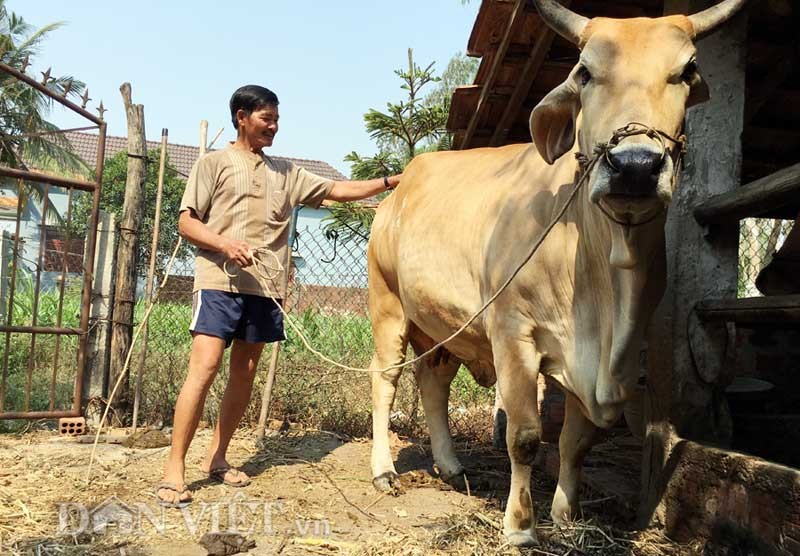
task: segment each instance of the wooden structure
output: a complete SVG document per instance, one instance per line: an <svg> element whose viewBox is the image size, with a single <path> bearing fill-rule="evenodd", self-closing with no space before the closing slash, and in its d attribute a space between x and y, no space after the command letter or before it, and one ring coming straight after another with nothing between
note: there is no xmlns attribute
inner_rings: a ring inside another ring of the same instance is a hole
<svg viewBox="0 0 800 556"><path fill-rule="evenodd" d="M688 111L686 121L689 149L680 185L671 206L667 225L668 289L651 325L646 403L647 434L644 442L640 513L643 523L658 521L679 539L753 533L768 548L800 555L800 472L727 450L733 433L724 390L732 380L731 348L737 327L800 325L800 295L736 300L739 219L746 217L795 218L800 208L800 62L797 34L800 6L788 0L753 0L746 11L697 44L700 69L709 85L712 100ZM532 109L550 90L562 83L578 59L578 49L545 27L531 2L523 0L483 0L468 45L467 54L483 58L473 85L455 90L448 126L458 149L531 142L528 120ZM632 17L696 12L716 2L708 0L571 0L564 3L583 16Z"/></svg>

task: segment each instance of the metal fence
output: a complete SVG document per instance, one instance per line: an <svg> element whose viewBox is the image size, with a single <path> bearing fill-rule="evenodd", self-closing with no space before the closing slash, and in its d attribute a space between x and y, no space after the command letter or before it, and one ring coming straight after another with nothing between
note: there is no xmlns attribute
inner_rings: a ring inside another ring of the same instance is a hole
<svg viewBox="0 0 800 556"><path fill-rule="evenodd" d="M793 221L755 218L747 218L740 222L739 254L738 259L738 297L756 297L762 295L756 288L756 280L760 271L770 262L772 256L780 247L786 238L793 225Z"/></svg>
<svg viewBox="0 0 800 556"><path fill-rule="evenodd" d="M342 242L317 230L299 229L293 241L293 262L285 308L293 322L300 328L312 346L332 359L353 367L368 368L373 352L372 332L367 308L366 242ZM371 430L371 405L370 378L368 374L341 370L320 360L306 349L293 328L286 323L287 340L281 345L269 416L273 424L283 420L354 436L367 436ZM177 395L186 373L191 340L188 330L191 318L193 259L187 258L176 262L149 320L146 354L142 359L143 369L140 422L152 424L171 420ZM451 399L451 420L454 434L471 438L489 438L493 391L480 388L463 368L454 381ZM392 418L392 429L400 434L416 435L424 431L424 417L410 366L401 377ZM260 393L266 379L270 359L268 347L262 357L251 403L245 416L246 422L257 423L261 400ZM209 422L215 419L227 377L227 357L209 395L204 416ZM144 302L137 303L136 320L143 316ZM139 361L142 344L138 345L134 361Z"/></svg>

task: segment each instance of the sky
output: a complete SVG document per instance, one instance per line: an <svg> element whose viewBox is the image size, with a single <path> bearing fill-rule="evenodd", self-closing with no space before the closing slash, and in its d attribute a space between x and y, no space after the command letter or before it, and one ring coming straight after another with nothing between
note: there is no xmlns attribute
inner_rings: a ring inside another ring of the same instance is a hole
<svg viewBox="0 0 800 556"><path fill-rule="evenodd" d="M363 115L369 108L383 109L388 101L401 101L405 94L393 70L407 66L407 48L413 48L415 60L422 67L433 61L440 74L454 54L464 52L480 3L476 0L464 4L459 0L407 0L400 2L356 0L325 1L321 0L252 2L200 0L140 0L132 3L115 0L6 0L6 6L36 27L59 21L66 23L45 41L32 68L40 79L40 72L52 66L53 75L71 75L89 85L92 112L102 98L111 135L125 136L128 131L119 86L124 82L131 82L133 101L144 105L146 138L159 142L162 128L169 128L169 143L198 145L200 119L209 121L209 141L221 127L226 128L216 145L235 138L228 110L229 97L238 86L251 83L263 85L275 91L280 98L281 126L274 145L266 154L325 161L349 176L349 166L342 158L354 150L365 156L377 150L364 128ZM59 108L52 112L49 119L63 128L78 125L82 122Z"/></svg>

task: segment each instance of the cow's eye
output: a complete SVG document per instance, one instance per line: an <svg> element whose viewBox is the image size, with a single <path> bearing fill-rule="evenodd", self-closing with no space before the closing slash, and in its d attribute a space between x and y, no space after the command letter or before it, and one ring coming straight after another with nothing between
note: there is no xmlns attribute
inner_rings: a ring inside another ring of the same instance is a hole
<svg viewBox="0 0 800 556"><path fill-rule="evenodd" d="M697 63L695 59L691 59L686 65L681 75L682 80L687 83L692 83L696 77L698 69Z"/></svg>
<svg viewBox="0 0 800 556"><path fill-rule="evenodd" d="M578 75L580 79L582 86L586 86L592 78L591 74L586 67L582 65L578 70Z"/></svg>

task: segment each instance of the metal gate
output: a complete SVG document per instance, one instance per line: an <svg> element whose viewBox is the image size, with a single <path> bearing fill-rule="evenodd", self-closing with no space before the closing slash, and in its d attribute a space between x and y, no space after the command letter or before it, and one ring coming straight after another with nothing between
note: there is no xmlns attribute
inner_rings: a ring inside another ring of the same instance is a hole
<svg viewBox="0 0 800 556"><path fill-rule="evenodd" d="M91 181L56 176L24 168L13 168L0 165L0 185L17 190L16 214L13 235L3 235L11 247L5 250L9 260L2 259L0 293L0 341L0 364L3 372L0 381L0 419L35 419L79 416L81 412L83 374L86 367L94 257L105 148L106 124L101 116L97 117L86 110L87 94L81 106L58 94L16 69L0 62L0 70L10 78L35 89L91 123L87 126L68 130L25 130L25 138L41 137L48 134L97 129L98 135L95 180ZM76 191L91 194L91 206L87 221L84 252L80 272L75 281L81 291L67 292L69 247L79 238L71 237L72 229L74 196ZM62 237L57 242L48 241L48 207L52 196L66 194L67 200ZM30 223L31 210L24 210L22 201L35 189L43 201L40 222ZM38 246L27 250L23 233L29 224L39 227ZM71 382L63 377L71 369L71 360L76 364L69 407L70 393L61 391ZM79 314L65 314L66 299L79 300ZM54 276L54 284L47 287L43 280L46 268L51 268L47 276ZM49 311L48 322L42 322L45 300ZM23 309L20 301L21 293L26 293L27 303ZM67 320L78 320L75 326L68 326ZM49 382L49 393L42 392ZM62 357L63 351L72 354Z"/></svg>

